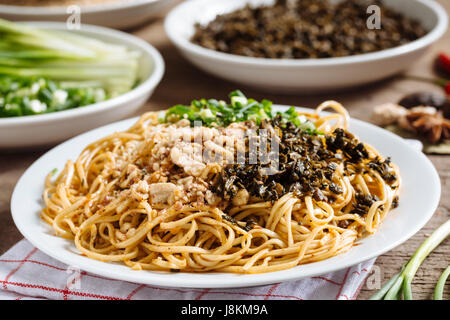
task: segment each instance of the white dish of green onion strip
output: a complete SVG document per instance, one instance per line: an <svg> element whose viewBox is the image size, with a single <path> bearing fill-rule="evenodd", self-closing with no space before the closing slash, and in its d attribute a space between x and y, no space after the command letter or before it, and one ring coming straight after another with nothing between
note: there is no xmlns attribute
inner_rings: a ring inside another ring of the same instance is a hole
<svg viewBox="0 0 450 320"><path fill-rule="evenodd" d="M83 25L81 30L67 31L65 23L47 22L36 22L21 24L0 20L0 54L4 56L0 63L0 78L12 77L14 81L18 78L23 79L32 79L30 84L25 86L25 102L21 96L22 111L17 114L7 114L8 117L0 117L0 148L4 149L42 146L53 144L90 129L122 118L133 113L144 104L162 78L164 71L164 62L158 51L148 43L131 35L106 28L87 25ZM91 104L65 108L57 104L72 98L65 88L75 87L82 92L91 90L90 94L97 94ZM52 89L47 101L39 92L39 99L33 96L33 91L40 90L42 86ZM5 100L0 102L0 108L11 110L17 107L10 100L7 106Z"/></svg>

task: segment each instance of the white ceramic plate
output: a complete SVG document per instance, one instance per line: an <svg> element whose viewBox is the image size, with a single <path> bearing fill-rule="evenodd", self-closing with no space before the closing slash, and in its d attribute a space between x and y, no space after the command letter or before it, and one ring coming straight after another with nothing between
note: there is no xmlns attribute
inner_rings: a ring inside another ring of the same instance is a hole
<svg viewBox="0 0 450 320"><path fill-rule="evenodd" d="M126 33L102 27L87 25L83 25L81 30L75 32L112 43L120 44L141 52L139 71L140 84L132 90L115 98L98 103L76 108L52 113L8 118L0 118L0 149L11 149L42 146L54 144L96 127L122 119L132 114L145 103L161 80L165 69L164 61L160 54L153 46L142 40ZM43 29L60 30L66 30L66 24L55 22L34 22L29 24Z"/></svg>
<svg viewBox="0 0 450 320"><path fill-rule="evenodd" d="M448 13L438 4L431 0L394 0L384 1L385 5L406 16L419 20L428 31L427 35L413 42L393 48L371 53L345 57L316 59L278 59L254 58L224 53L204 48L189 41L195 31L194 24L199 23L204 25L211 21L219 14L228 13L243 7L247 4L255 5L272 4L275 0L190 0L184 2L173 9L168 15L165 21L165 30L171 41L180 51L185 58L201 69L216 76L235 82L254 87L275 92L302 93L307 93L337 90L348 87L357 86L382 79L404 70L421 57L429 46L439 39L446 31L448 23ZM367 0L370 5L374 1ZM330 0L335 2L339 0Z"/></svg>
<svg viewBox="0 0 450 320"><path fill-rule="evenodd" d="M422 153L415 150L401 138L376 126L357 120L351 120L351 131L358 135L361 139L377 148L383 155L392 156L392 160L399 166L403 185L400 196L400 206L389 213L379 230L374 234L360 241L360 245L354 247L344 254L319 262L299 266L287 270L262 274L248 274L206 273L202 274L141 271L135 271L124 265L97 261L80 255L71 241L55 236L51 227L40 219L39 213L43 205L41 195L43 191L45 176L55 168L62 169L66 161L70 159L75 160L85 146L103 136L129 128L138 118L134 118L111 124L91 131L74 138L56 147L37 160L22 176L16 186L12 197L11 208L14 221L21 233L35 246L50 256L67 264L98 275L132 282L172 287L195 287L210 288L241 287L261 285L319 275L348 267L382 254L399 245L420 230L434 213L440 199L440 182L437 172L431 163Z"/></svg>
<svg viewBox="0 0 450 320"><path fill-rule="evenodd" d="M79 11L82 23L91 24L121 29L137 26L158 15L166 8L175 2L175 0L135 0L121 1L119 0L114 2L81 6ZM63 22L68 20L73 14L78 12L66 6L29 6L7 5L0 5L0 18L15 21L34 21L38 20L45 21L58 21Z"/></svg>

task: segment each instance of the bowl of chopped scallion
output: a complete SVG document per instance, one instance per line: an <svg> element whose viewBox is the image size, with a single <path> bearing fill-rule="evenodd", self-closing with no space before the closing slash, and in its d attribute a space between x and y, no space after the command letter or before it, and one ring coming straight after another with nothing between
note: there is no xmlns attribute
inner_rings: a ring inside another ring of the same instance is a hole
<svg viewBox="0 0 450 320"><path fill-rule="evenodd" d="M67 30L65 23L47 22L15 23L0 19L0 149L12 148L35 147L53 144L90 129L125 117L133 113L144 104L160 81L164 72L164 62L158 51L146 42L126 33L102 27L83 25L80 30Z"/></svg>

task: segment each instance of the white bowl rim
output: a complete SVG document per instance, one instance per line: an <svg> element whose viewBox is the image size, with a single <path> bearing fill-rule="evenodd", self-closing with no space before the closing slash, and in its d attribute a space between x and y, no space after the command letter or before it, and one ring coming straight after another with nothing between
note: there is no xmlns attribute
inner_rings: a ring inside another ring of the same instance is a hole
<svg viewBox="0 0 450 320"><path fill-rule="evenodd" d="M172 23L182 10L196 2L206 1L204 0L186 0L170 11L165 20L164 24L166 33L171 41L177 46L186 51L208 58L212 58L223 62L227 62L245 65L276 67L284 67L288 68L295 67L323 67L328 66L353 64L380 60L408 53L428 46L439 39L447 30L449 18L444 8L438 3L433 0L410 0L421 3L433 11L437 18L437 22L433 29L429 30L425 36L406 44L395 47L374 52L356 55L340 57L313 59L283 59L259 58L243 56L221 52L205 48L192 42L178 34L174 33L172 27Z"/></svg>
<svg viewBox="0 0 450 320"><path fill-rule="evenodd" d="M0 13L4 14L19 15L32 15L37 17L41 15L67 15L67 9L69 5L63 6L59 5L55 6L30 6L10 5L0 4ZM135 7L146 4L150 4L159 2L164 1L172 1L170 0L133 0L125 2L121 1L108 3L88 5L78 5L81 9L82 14L86 14L98 12L118 10L126 9Z"/></svg>
<svg viewBox="0 0 450 320"><path fill-rule="evenodd" d="M66 119L73 117L79 117L104 111L118 107L134 98L142 95L147 91L156 87L162 79L165 69L165 64L163 59L158 50L147 42L130 34L105 27L96 26L87 24L83 24L80 31L98 35L105 35L113 37L119 40L124 40L132 43L139 47L143 53L151 57L153 61L154 68L151 74L130 91L108 100L97 103L66 110L43 114L14 117L0 118L0 127L7 127L21 124L40 123ZM28 22L27 20L26 24L35 25L45 28L58 30L67 28L65 22L48 22L38 21Z"/></svg>

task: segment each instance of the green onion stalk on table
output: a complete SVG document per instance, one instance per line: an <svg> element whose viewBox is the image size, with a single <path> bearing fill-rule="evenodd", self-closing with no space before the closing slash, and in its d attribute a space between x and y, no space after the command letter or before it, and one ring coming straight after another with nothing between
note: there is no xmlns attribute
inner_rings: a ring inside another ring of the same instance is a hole
<svg viewBox="0 0 450 320"><path fill-rule="evenodd" d="M422 243L414 254L407 263L403 265L401 271L395 275L387 282L382 286L380 290L370 297L370 300L398 300L402 298L405 300L413 300L411 285L414 277L421 264L430 253L443 241L450 235L450 219L438 228ZM438 300L442 300L445 283L450 273L450 266L445 269L437 283L434 294L434 299Z"/></svg>
<svg viewBox="0 0 450 320"><path fill-rule="evenodd" d="M14 23L0 19L0 117L6 117L39 114L69 109L87 105L106 100L130 91L138 82L137 73L140 53L121 45L108 43L70 31L46 30L19 23Z"/></svg>

